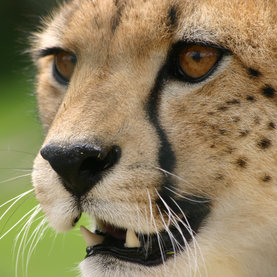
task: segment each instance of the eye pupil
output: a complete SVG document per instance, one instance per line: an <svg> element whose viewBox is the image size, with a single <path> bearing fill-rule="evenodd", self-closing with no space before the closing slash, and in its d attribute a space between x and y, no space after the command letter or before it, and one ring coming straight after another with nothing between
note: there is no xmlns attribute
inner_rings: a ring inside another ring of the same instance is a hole
<svg viewBox="0 0 277 277"><path fill-rule="evenodd" d="M198 52L193 52L191 55L193 60L197 62L199 62L200 61L202 57L200 53Z"/></svg>

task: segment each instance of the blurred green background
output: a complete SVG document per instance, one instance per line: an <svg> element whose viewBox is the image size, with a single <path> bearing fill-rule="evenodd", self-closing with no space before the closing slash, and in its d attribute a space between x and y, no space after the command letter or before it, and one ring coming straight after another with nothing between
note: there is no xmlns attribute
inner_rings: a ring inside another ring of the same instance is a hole
<svg viewBox="0 0 277 277"><path fill-rule="evenodd" d="M28 0L6 0L0 2L0 32L1 36L0 51L1 58L0 75L0 239L0 277L24 276L35 277L55 277L78 276L76 269L79 262L85 257L85 245L80 235L78 226L69 233L56 235L54 231L48 228L43 237L37 244L30 259L30 252L42 232L37 228L42 220L41 213L36 216L35 221L29 228L23 228L31 213L27 216L13 229L7 233L22 217L38 204L32 192L24 196L9 209L13 202L2 205L7 201L33 188L30 179L33 160L43 140L43 134L37 114L33 83L35 71L29 58L24 52L28 47L28 39L30 32L35 30L38 25L41 16L46 15L57 2L46 0L42 1ZM15 237L19 234L19 240L15 244ZM84 218L80 224L87 224ZM29 266L26 268L29 259Z"/></svg>

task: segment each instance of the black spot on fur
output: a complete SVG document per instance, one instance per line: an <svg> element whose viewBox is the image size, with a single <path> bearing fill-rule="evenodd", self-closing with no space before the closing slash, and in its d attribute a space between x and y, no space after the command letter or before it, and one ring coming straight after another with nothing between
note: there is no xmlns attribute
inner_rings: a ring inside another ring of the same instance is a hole
<svg viewBox="0 0 277 277"><path fill-rule="evenodd" d="M95 16L94 18L94 22L98 29L100 29L99 16Z"/></svg>
<svg viewBox="0 0 277 277"><path fill-rule="evenodd" d="M218 130L221 135L226 135L227 131L223 129L220 129Z"/></svg>
<svg viewBox="0 0 277 277"><path fill-rule="evenodd" d="M238 104L240 104L240 101L236 99L235 99L225 102L229 105Z"/></svg>
<svg viewBox="0 0 277 277"><path fill-rule="evenodd" d="M267 139L268 138L264 138L262 139L261 139L258 143L259 148L264 149L265 149L269 148L272 144L271 140Z"/></svg>
<svg viewBox="0 0 277 277"><path fill-rule="evenodd" d="M217 181L219 181L224 180L224 176L223 175L219 173L220 174L216 174L215 179Z"/></svg>
<svg viewBox="0 0 277 277"><path fill-rule="evenodd" d="M273 122L269 122L268 125L269 129L275 129L276 127L274 123Z"/></svg>
<svg viewBox="0 0 277 277"><path fill-rule="evenodd" d="M120 24L123 10L125 7L125 1L114 0L114 4L117 8L117 12L116 13L111 19L111 27L113 34L119 25Z"/></svg>
<svg viewBox="0 0 277 277"><path fill-rule="evenodd" d="M216 113L214 112L208 112L208 115L214 115Z"/></svg>
<svg viewBox="0 0 277 277"><path fill-rule="evenodd" d="M257 115L254 119L254 123L257 125L261 124L260 123L260 119Z"/></svg>
<svg viewBox="0 0 277 277"><path fill-rule="evenodd" d="M249 133L249 131L248 130L245 130L241 131L239 136L242 137L246 137Z"/></svg>
<svg viewBox="0 0 277 277"><path fill-rule="evenodd" d="M266 86L262 88L262 91L263 95L267 97L268 98L274 98L275 96L276 90L270 86L268 85L266 85Z"/></svg>
<svg viewBox="0 0 277 277"><path fill-rule="evenodd" d="M236 123L240 121L241 120L240 117L236 116L233 118L234 123L235 122Z"/></svg>
<svg viewBox="0 0 277 277"><path fill-rule="evenodd" d="M272 180L272 177L268 175L265 175L262 179L263 182L268 182Z"/></svg>
<svg viewBox="0 0 277 277"><path fill-rule="evenodd" d="M248 74L252 77L259 77L261 75L260 71L256 70L252 68L248 68Z"/></svg>
<svg viewBox="0 0 277 277"><path fill-rule="evenodd" d="M244 168L248 167L247 166L247 159L243 157L240 157L242 158L237 159L236 163L239 167Z"/></svg>
<svg viewBox="0 0 277 277"><path fill-rule="evenodd" d="M171 26L175 26L177 19L177 11L176 7L172 6L169 11L168 15L169 21Z"/></svg>
<svg viewBox="0 0 277 277"><path fill-rule="evenodd" d="M218 126L213 124L210 124L211 129L214 130L218 129Z"/></svg>
<svg viewBox="0 0 277 277"><path fill-rule="evenodd" d="M224 106L220 106L219 108L218 106L218 111L224 111L228 110L228 107Z"/></svg>
<svg viewBox="0 0 277 277"><path fill-rule="evenodd" d="M247 100L253 102L257 101L256 100L255 97L254 97L250 95L246 97Z"/></svg>
<svg viewBox="0 0 277 277"><path fill-rule="evenodd" d="M111 28L113 33L114 33L120 23L120 18L119 16L115 16L111 18Z"/></svg>
<svg viewBox="0 0 277 277"><path fill-rule="evenodd" d="M225 151L227 154L232 154L236 149L234 147L228 146Z"/></svg>

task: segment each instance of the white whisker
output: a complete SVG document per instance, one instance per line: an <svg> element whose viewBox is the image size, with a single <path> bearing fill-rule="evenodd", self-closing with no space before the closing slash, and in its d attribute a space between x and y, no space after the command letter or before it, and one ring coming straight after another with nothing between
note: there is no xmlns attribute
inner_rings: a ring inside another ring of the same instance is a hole
<svg viewBox="0 0 277 277"><path fill-rule="evenodd" d="M205 262L201 249L195 237L195 233L192 229L190 225L186 216L183 211L175 200L176 199L171 198L171 199L174 203L176 206L180 211L186 222L186 224L182 221L178 215L177 216L179 220L185 227L189 227L188 233L189 232L192 238L193 243L195 252L195 257L197 257L197 249L199 250L199 254L204 265L205 271L205 275L207 275L206 269ZM197 264L196 266L196 270L198 268Z"/></svg>
<svg viewBox="0 0 277 277"><path fill-rule="evenodd" d="M34 191L34 189L32 189L30 190L25 192L11 199L0 205L0 209L1 208L11 202L19 198L20 199L26 195ZM2 216L0 219L1 221Z"/></svg>
<svg viewBox="0 0 277 277"><path fill-rule="evenodd" d="M166 176L168 175L175 178L184 183L188 185L199 192L202 195L207 195L207 192L205 192L202 190L196 185L189 182L183 178L179 176L164 169L158 167L152 166L157 170L163 172ZM187 195L192 196L199 198L201 197L201 196L188 192L181 192L184 193ZM209 199L212 199L210 198L212 197L208 196Z"/></svg>
<svg viewBox="0 0 277 277"><path fill-rule="evenodd" d="M31 211L35 209L35 210L25 222L22 227L20 231L18 233L15 239L13 250L14 253L15 251L15 249L17 245L20 235L25 231L26 225L28 225L30 219L33 218L34 213L35 214L37 214L36 211L39 205L38 205L34 207ZM33 221L34 222L36 221L39 220L39 218Z"/></svg>
<svg viewBox="0 0 277 277"><path fill-rule="evenodd" d="M179 249L180 244L178 242L173 235L171 231L168 226L168 224L171 222L169 221L167 225L164 218L164 217L158 205L157 204L157 208L158 210L163 223L165 230L168 234L173 248L174 258L174 268L176 268L176 249L175 245ZM164 273L164 276L167 276L166 268L163 269ZM166 215L170 218L171 217L171 213L170 213Z"/></svg>
<svg viewBox="0 0 277 277"><path fill-rule="evenodd" d="M30 172L31 174L32 170L31 168L0 168L0 170L11 170L21 172Z"/></svg>
<svg viewBox="0 0 277 277"><path fill-rule="evenodd" d="M176 261L176 251L175 244L178 248L178 244L179 244L177 240L176 240L168 226L168 224L166 224L164 217L162 214L162 213L158 205L157 204L157 208L160 214L160 216L162 220L163 224L165 228L165 230L168 234L173 248L174 256L174 264ZM171 213L169 214L167 214L169 218L171 217Z"/></svg>
<svg viewBox="0 0 277 277"><path fill-rule="evenodd" d="M31 238L32 238L32 241L29 247L29 249L26 260L26 265L25 267L26 277L28 272L28 267L30 260L31 257L37 245L44 235L45 232L48 228L47 222L45 218L37 225L37 226L31 235L30 238L27 243L28 246L28 244ZM43 216L38 219L45 217Z"/></svg>
<svg viewBox="0 0 277 277"><path fill-rule="evenodd" d="M54 234L54 238L52 239L51 246L49 249L49 253L51 253L53 250L54 249L58 234L55 232Z"/></svg>
<svg viewBox="0 0 277 277"><path fill-rule="evenodd" d="M174 188L174 190L168 187L164 188L178 197L187 201L198 203L207 203L216 198L210 197L212 196L207 196L207 193L203 191L196 186L182 178L159 167L153 167L162 172L167 176L173 177L186 184L187 184L195 190L200 192L200 196L193 193L187 192L182 190L178 188ZM197 241L195 237L195 233L192 229L184 213L175 200L171 196L170 198L175 204L181 212L185 220L185 223L169 206L170 214L171 212L175 215L174 217L175 225L178 230L177 225L179 226L178 222L181 222L183 226L187 229L192 239L192 245L194 250L193 257L195 257L194 262L194 275L196 275L199 270L198 264L196 258L200 256L203 262L205 271L205 275L207 275L207 271L203 254ZM197 255L197 250L199 251L199 255ZM160 197L163 202L165 201ZM165 202L164 204L166 205L168 206ZM191 248L189 251L191 252ZM203 198L203 200L200 199Z"/></svg>
<svg viewBox="0 0 277 277"><path fill-rule="evenodd" d="M23 218L25 218L37 207L35 207L28 212L16 223L7 231L0 237L0 240L3 238L12 230L21 222L25 219Z"/></svg>
<svg viewBox="0 0 277 277"><path fill-rule="evenodd" d="M33 191L33 189L32 189L17 196L12 199L9 200L0 206L2 207L8 204L13 201L14 201L5 211L1 216L0 218L0 222L4 220L3 219L14 206L17 205L13 212L11 213L7 219L3 225L2 223L2 228L0 232L0 235L4 230L9 221L15 213L20 206L22 205L29 199L30 195L28 195L29 193ZM25 196L28 196L28 197L26 199L22 200ZM22 201L21 203L19 202L21 199ZM3 236L7 234L6 232ZM13 228L9 229L12 230L12 229ZM2 238L1 236L0 240Z"/></svg>
<svg viewBox="0 0 277 277"><path fill-rule="evenodd" d="M30 227L32 224L36 216L41 210L40 205L38 204L28 212L25 216L33 212L29 218L26 222L21 230L18 234L16 238L16 242L14 247L16 247L17 242L21 234L23 235L19 244L17 253L16 258L15 273L16 277L18 276L18 269L20 253L22 257L22 270L24 273L24 267L23 269L24 261L24 254L26 246L26 238L28 234ZM21 252L21 250L23 247L23 251Z"/></svg>
<svg viewBox="0 0 277 277"><path fill-rule="evenodd" d="M26 220L21 229L18 233L15 239L15 243L14 247L15 249L19 238L23 232L25 232L26 227L28 226L31 221L34 222L37 220L34 220L35 217L41 209L39 204L37 205L30 210L27 214L31 213L32 212L33 212L27 220Z"/></svg>
<svg viewBox="0 0 277 277"><path fill-rule="evenodd" d="M34 157L37 155L34 153L23 151L19 150L7 149L0 149L0 152L6 152L17 153L30 155Z"/></svg>
<svg viewBox="0 0 277 277"><path fill-rule="evenodd" d="M31 176L31 173L27 173L29 174L25 174L14 177L4 180L0 181L0 184L8 182L17 180L18 179Z"/></svg>
<svg viewBox="0 0 277 277"><path fill-rule="evenodd" d="M151 201L151 197L148 190L147 191L149 202L149 206L150 210L151 220L154 226L156 232L158 244L161 254L161 256L163 264L164 264L165 261L163 251L163 245L162 245L160 236L156 223L153 213L152 203Z"/></svg>
<svg viewBox="0 0 277 277"><path fill-rule="evenodd" d="M144 212L146 224L147 228L148 228L147 233L147 238L145 241L145 237L141 235L139 236L142 238L144 247L146 252L146 256L148 256L148 253L149 247L148 247L150 243L150 221L149 223L150 216L148 214L147 206L144 207L145 212Z"/></svg>
<svg viewBox="0 0 277 277"><path fill-rule="evenodd" d="M183 181L184 181L183 178L179 177L179 176L169 172L169 171L166 170L159 167L154 166L154 168L162 172L166 175L169 175L175 177L175 178L180 180Z"/></svg>
<svg viewBox="0 0 277 277"><path fill-rule="evenodd" d="M156 192L159 197L163 203L167 210L170 215L172 221L174 226L175 226L178 231L182 237L182 239L185 245L185 248L174 238L177 243L178 248L182 250L187 250L188 261L189 265L191 265L190 252L192 255L192 252L190 247L188 243L186 238L185 238L183 233L176 219L176 217L180 219L178 220L182 220L176 214L168 205L160 195L158 191L156 189ZM188 226L184 225L186 229L190 228L190 227L189 223ZM174 237L173 234L172 236ZM191 266L190 267L191 269Z"/></svg>
<svg viewBox="0 0 277 277"><path fill-rule="evenodd" d="M206 203L210 202L210 201L206 199L204 200L198 200L190 198L187 197L169 188L165 186L165 188L169 191L173 193L177 196L188 201L196 203ZM194 197L201 198L201 197L188 193L184 192L182 192L188 195L190 195Z"/></svg>

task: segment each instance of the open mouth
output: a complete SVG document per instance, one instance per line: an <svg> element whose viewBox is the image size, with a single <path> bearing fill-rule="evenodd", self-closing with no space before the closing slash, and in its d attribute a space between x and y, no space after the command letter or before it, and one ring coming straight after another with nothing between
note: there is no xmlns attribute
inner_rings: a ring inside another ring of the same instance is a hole
<svg viewBox="0 0 277 277"><path fill-rule="evenodd" d="M146 266L153 266L161 264L170 258L174 257L179 252L185 249L187 243L191 240L195 230L190 229L184 224L177 227L171 227L166 231L159 232L158 234L138 234L129 229L121 229L98 220L98 228L93 233L81 225L81 230L82 234L88 246L86 250L87 252L86 258L97 255L108 255L124 261L140 264Z"/></svg>

